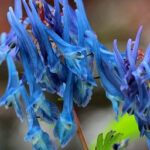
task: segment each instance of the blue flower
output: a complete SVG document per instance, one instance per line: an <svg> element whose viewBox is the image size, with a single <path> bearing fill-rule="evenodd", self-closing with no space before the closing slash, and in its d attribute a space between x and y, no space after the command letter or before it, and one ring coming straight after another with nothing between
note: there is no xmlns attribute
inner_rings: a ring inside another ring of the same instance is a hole
<svg viewBox="0 0 150 150"><path fill-rule="evenodd" d="M73 103L75 103L81 107L85 107L89 102L91 98L93 89L96 84L93 74L94 70L93 63L96 62L97 70L100 77L100 82L106 93L107 98L112 102L113 108L117 116L119 112L119 105L122 104L122 114L126 113L133 114L137 121L141 135L146 135L149 140L150 138L150 96L149 92L150 86L150 68L149 64L150 50L150 45L147 49L145 55L139 49L140 38L142 31L142 27L140 27L135 40L129 39L128 41L126 51L120 52L117 46L117 40L114 41L114 47L113 52L110 51L102 44L98 40L88 21L82 0L75 0L76 8L75 10L71 7L68 0L54 0L54 6L47 3L46 0L29 0L28 4L26 0L15 0L14 12L11 6L7 15L11 28L10 32L7 34L2 34L0 37L0 64L6 59L8 65L9 79L6 91L1 98L0 103L1 106L8 106L12 104L14 107L17 115L21 120L25 114L28 122L29 130L25 136L25 140L31 142L34 150L41 150L56 149L53 143L50 139L47 133L42 130L37 118L39 117L46 123L55 125L54 130L54 134L59 140L63 148L72 138L75 134L77 130L73 112ZM63 109L61 113L59 111L56 104L46 99L45 92L56 94L63 99ZM17 60L22 66L23 70L23 74L19 80L19 77L13 59ZM21 96L27 111L23 114L22 112L20 98ZM22 2L23 4L27 15L24 20L22 11ZM25 87L29 89L28 93Z"/></svg>
<svg viewBox="0 0 150 150"><path fill-rule="evenodd" d="M31 109L36 113L36 115L45 121L49 123L53 123L57 120L59 112L57 107L54 103L47 101L42 90L38 84L37 85L36 80L33 74L31 66L29 65L25 56L27 55L23 53L22 55L21 53L24 69L25 73L25 77L29 86L30 94L31 99L32 99L28 105L29 106L26 106L27 111ZM24 50L23 47L22 50Z"/></svg>
<svg viewBox="0 0 150 150"><path fill-rule="evenodd" d="M63 39L52 30L48 28L46 28L46 30L48 34L52 39L55 43L58 48L65 59L65 61L67 65L68 69L78 76L81 80L84 80L88 82L92 82L95 85L93 78L89 77L91 73L88 69L86 62L85 64L86 55L85 51L88 50L83 45L79 45L75 42L74 41L75 40L70 37L77 37L77 35L73 35L75 36L71 35L70 36L71 29L70 24L72 24L71 19L72 21L70 14L69 16L69 11L70 13L71 9L69 5L67 0L62 2L63 4L63 10L64 14L63 19L64 26L63 31ZM74 42L71 46L71 44L68 44L72 42ZM79 33L78 33L79 35L81 34ZM74 45L77 44L77 46ZM74 33L76 34L76 32Z"/></svg>
<svg viewBox="0 0 150 150"><path fill-rule="evenodd" d="M81 0L75 0L75 1L77 8L77 13L79 13L78 16L78 18L82 18L80 19L82 26L82 31L83 29L85 33L86 30L91 30L92 32L92 29L87 18L83 3L83 1Z"/></svg>
<svg viewBox="0 0 150 150"><path fill-rule="evenodd" d="M73 87L74 91L73 93L74 99L74 103L75 103L80 107L86 107L91 99L92 93L93 95L93 89L95 85L96 87L96 84L91 73L95 71L93 70L94 60L93 62L94 58L92 54L90 54L86 60L86 62L88 66L88 72L89 70L88 79L88 83L87 81L83 81L75 77L75 79Z"/></svg>
<svg viewBox="0 0 150 150"><path fill-rule="evenodd" d="M51 102L45 98L44 94L39 90L35 89L37 90L33 92L31 96L32 100L28 107L27 106L27 111L31 109L34 110L34 111L38 117L39 117L46 122L50 124L51 123L53 123L57 121L59 115L59 111L57 106L52 102Z"/></svg>
<svg viewBox="0 0 150 150"><path fill-rule="evenodd" d="M81 106L83 107L87 106L87 105L91 99L91 97L93 93L93 85L84 81L78 80L80 79L75 79L74 85L73 90L74 88L74 94L73 92L74 97L74 101L77 105L81 107Z"/></svg>
<svg viewBox="0 0 150 150"><path fill-rule="evenodd" d="M23 29L24 28L20 26L22 25L17 24L19 25L15 25L24 33L24 36L26 35L26 37L22 37L21 38L21 33L17 32L17 34L19 37L18 41L19 40L20 41L19 46L20 44L20 55L22 59L23 67L24 67L25 75L27 81L29 85L31 95L32 99L31 103L30 101L30 106L27 107L27 109L30 109L30 107L33 107L33 109L37 115L43 119L47 122L49 123L54 122L57 118L58 114L58 110L56 106L54 104L47 101L42 93L42 92L39 86L36 82L36 79L34 75L34 70L32 70L32 65L31 67L28 63L29 59L28 56L25 51L27 51L27 50L23 42L31 43L30 42L30 41L27 34ZM34 55L37 60L36 56L37 57L39 58L38 62L39 62L40 66L36 66L39 67L44 64L40 63L40 57L38 57L38 53L37 55L36 53L32 47L31 45L31 47L32 49L29 50L33 50L33 57ZM42 68L37 68L40 69L44 69ZM38 69L37 71L39 71ZM48 79L50 79L49 77Z"/></svg>
<svg viewBox="0 0 150 150"><path fill-rule="evenodd" d="M51 140L49 137L49 135L41 129L40 125L37 118L36 112L33 110L36 110L31 108L33 107L30 107L30 105L32 102L32 97L28 96L27 92L25 88L24 87L21 91L22 97L24 101L25 106L29 109L26 110L27 115L28 131L25 136L25 138L24 136L25 141L32 143L34 149L37 150L54 150L56 149L55 145ZM46 107L47 108L49 105L46 106ZM47 113L49 113L48 111Z"/></svg>
<svg viewBox="0 0 150 150"><path fill-rule="evenodd" d="M62 27L61 16L61 12L59 2L59 0L54 0L54 7L55 11L54 18L54 30L58 35L62 36L63 31L61 30L63 30Z"/></svg>
<svg viewBox="0 0 150 150"><path fill-rule="evenodd" d="M40 9L41 15L42 16L41 19L42 20L44 19L45 22L52 27L53 27L54 30L57 34L62 35L62 31L61 18L61 13L59 9L59 2L58 0L54 0L54 7L51 5L45 0L38 0L38 2L39 6L43 9ZM55 13L54 11L55 9Z"/></svg>
<svg viewBox="0 0 150 150"><path fill-rule="evenodd" d="M86 49L81 47L72 45L66 42L58 36L55 32L50 29L46 29L46 30L48 34L56 44L56 47L57 45L61 53L65 59L68 69L78 76L79 78L83 80L87 80L87 72L86 65L83 64L83 60L85 56L80 52L87 50Z"/></svg>
<svg viewBox="0 0 150 150"><path fill-rule="evenodd" d="M106 51L103 46L99 43L95 34L91 31L87 31L86 34L87 38L87 42L86 42L91 49L93 49L93 54L94 52L97 68L98 72L100 76L100 81L102 86L105 90L107 98L111 100L114 110L116 113L117 116L118 114L118 109L119 103L122 99L122 94L120 90L120 85L121 81L119 78L115 69L114 61L114 57L112 53L108 52L106 48ZM111 77L110 75L111 73Z"/></svg>
<svg viewBox="0 0 150 150"><path fill-rule="evenodd" d="M132 49L132 40L130 39L128 40L126 52L126 55L123 59L117 47L117 43L115 39L114 44L114 53L115 57L116 65L121 82L122 81L120 85L120 89L122 93L124 98L123 113L128 112L126 111L131 111L133 107L136 107L138 101L140 100L143 100L143 102L141 101L141 102L138 107L140 108L140 105L144 102L144 98L145 99L143 96L146 96L146 89L145 85L140 83L141 78L138 72L138 70L136 64L138 57L138 53L140 38L140 36L142 32L142 27L141 27L138 32ZM144 95L143 94L144 92Z"/></svg>
<svg viewBox="0 0 150 150"><path fill-rule="evenodd" d="M62 147L66 146L66 145L72 138L76 132L76 125L74 121L73 110L73 88L74 76L70 71L68 74L67 80L66 87L63 98L63 108L62 113L61 113L59 118L56 123L54 130L54 135L59 138L60 142Z"/></svg>
<svg viewBox="0 0 150 150"><path fill-rule="evenodd" d="M54 144L53 143L50 139L48 134L46 132L42 131L42 130L35 115L33 114L35 113L30 110L28 113L29 131L28 129L28 131L24 138L25 140L26 141L32 143L33 148L36 150L54 150L56 149Z"/></svg>
<svg viewBox="0 0 150 150"><path fill-rule="evenodd" d="M120 85L120 89L123 95L123 106L122 110L123 114L127 112L134 115L136 119L142 136L144 135L147 136L149 142L150 136L150 111L149 113L150 105L149 80L150 78L149 74L150 72L149 60L150 52L150 47L149 45L145 53L145 54L141 51L139 47L140 39L142 31L142 26L141 26L138 31L135 41L132 41L132 39L129 39L127 45L126 52L125 50L126 56L122 57L117 47L117 42L115 39L114 44L114 53L116 64L116 68L121 81L122 81Z"/></svg>
<svg viewBox="0 0 150 150"><path fill-rule="evenodd" d="M33 42L29 35L24 28L17 20L17 19L14 15L12 10L10 8L10 12L8 14L8 18L12 27L14 30L16 35L17 35L20 48L21 55L22 59L26 59L26 63L30 62L31 69L33 70L32 74L33 73L37 82L38 83L44 88L45 88L52 93L55 93L57 90L58 94L60 90L61 92L59 79L56 74L51 74L44 65L36 47ZM25 69L27 64L24 64L24 69ZM22 63L24 63L23 61Z"/></svg>
<svg viewBox="0 0 150 150"><path fill-rule="evenodd" d="M30 4L31 10L29 8L25 0L23 2L23 3L25 7L27 14L30 20L31 26L32 24L33 33L39 44L42 56L43 56L43 59L45 63L49 67L51 72L55 73L55 71L58 65L60 65L59 59L57 57L52 48L52 46L50 42L49 43L49 38L44 28L45 25L42 22L39 17L33 4L31 0L30 0ZM31 11L32 9L32 13Z"/></svg>
<svg viewBox="0 0 150 150"><path fill-rule="evenodd" d="M20 91L22 87L22 85L20 83L19 76L18 78L18 73L15 66L13 59L8 54L7 59L7 61L9 76L7 87L5 92L3 96L1 97L0 102L0 106L5 106L7 108L12 105L14 108L18 117L22 122L23 120L23 114L20 102L20 95L21 95Z"/></svg>
<svg viewBox="0 0 150 150"><path fill-rule="evenodd" d="M14 34L13 30L10 30L10 32L8 34L4 33L3 32L0 36L0 65L6 58L8 53L13 57L15 57L18 49L16 43L15 45L16 41L16 38ZM14 12L17 18L20 19L22 18L22 5L21 0L15 0L14 2L14 6L15 12ZM23 23L24 25L24 22Z"/></svg>
<svg viewBox="0 0 150 150"><path fill-rule="evenodd" d="M21 19L23 15L22 7L22 3L21 0L15 0L14 3L14 10L15 14L18 19Z"/></svg>

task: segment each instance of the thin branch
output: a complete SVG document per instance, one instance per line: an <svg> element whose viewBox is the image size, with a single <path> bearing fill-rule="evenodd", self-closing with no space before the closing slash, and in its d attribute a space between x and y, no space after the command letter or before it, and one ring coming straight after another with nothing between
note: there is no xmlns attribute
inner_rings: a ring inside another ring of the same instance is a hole
<svg viewBox="0 0 150 150"><path fill-rule="evenodd" d="M75 110L74 109L74 113L75 121L77 125L78 129L77 128L77 133L83 148L83 150L89 150L88 147L86 140L84 136L83 130L82 130L79 119Z"/></svg>

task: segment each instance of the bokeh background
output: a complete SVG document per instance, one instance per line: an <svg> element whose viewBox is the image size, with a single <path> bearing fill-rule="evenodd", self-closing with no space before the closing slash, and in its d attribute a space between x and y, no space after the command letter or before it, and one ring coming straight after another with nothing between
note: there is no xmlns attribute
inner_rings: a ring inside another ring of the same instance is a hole
<svg viewBox="0 0 150 150"><path fill-rule="evenodd" d="M144 25L144 29L141 42L141 48L145 49L150 41L150 0L88 0L83 0L85 4L86 11L91 24L98 36L101 42L107 46L108 48L112 49L112 42L116 37L119 41L119 46L121 49L125 49L127 38L134 38L137 30L140 25ZM114 118L114 114L112 110L110 102L105 98L105 94L103 90L99 87L100 88L95 89L90 104L86 108L82 109L76 109L81 122L81 125L85 134L88 144L92 143L99 133L103 131ZM21 124L17 119L12 109L6 110L0 107L0 150L31 150L31 146L23 141L23 137L26 132L26 124ZM4 31L9 31L9 27L6 16L7 11L9 6L13 6L13 0L0 0L0 33ZM7 69L5 63L0 68L0 94L2 95L6 87L7 81ZM144 139L139 139L130 145L127 150L147 150L146 143ZM71 142L64 150L82 150L80 142L76 135ZM44 125L45 129L49 130L50 128Z"/></svg>

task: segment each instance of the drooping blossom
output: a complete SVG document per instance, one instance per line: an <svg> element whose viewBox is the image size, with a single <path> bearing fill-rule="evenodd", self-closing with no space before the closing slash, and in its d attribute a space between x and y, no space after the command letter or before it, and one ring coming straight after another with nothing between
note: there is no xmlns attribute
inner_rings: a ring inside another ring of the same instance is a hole
<svg viewBox="0 0 150 150"><path fill-rule="evenodd" d="M116 39L114 42L114 52L109 51L105 46L98 41L97 37L88 21L82 0L75 0L76 10L70 5L68 0L54 0L54 6L50 5L46 0L29 0L29 2L25 0L15 0L15 4L14 11L10 6L7 16L11 29L8 34L4 33L0 35L0 64L6 60L8 67L9 77L6 91L0 100L0 106L4 106L8 107L13 106L17 115L21 121L26 120L28 125L28 131L24 139L32 144L34 150L51 150L56 149L54 143L46 132L41 128L39 118L46 123L54 125L54 134L59 140L62 147L66 146L75 134L77 129L73 113L74 103L81 107L85 107L91 99L93 89L96 85L94 78L94 60L100 77L100 82L106 93L107 98L111 101L117 118L119 111L119 105L122 104L122 113L127 113L135 115L141 135L146 135L150 140L149 124L150 126L149 115L150 106L149 97L149 77L150 79L149 62L150 49L149 46L144 56L139 46L142 27L140 27L135 40L129 39L126 50L123 53L118 50ZM63 108L61 113L56 104L45 97L45 92L56 94L63 99ZM23 69L23 74L19 76L14 62L20 63ZM22 104L27 109L24 113L22 110ZM22 14L22 7L24 7L26 14Z"/></svg>

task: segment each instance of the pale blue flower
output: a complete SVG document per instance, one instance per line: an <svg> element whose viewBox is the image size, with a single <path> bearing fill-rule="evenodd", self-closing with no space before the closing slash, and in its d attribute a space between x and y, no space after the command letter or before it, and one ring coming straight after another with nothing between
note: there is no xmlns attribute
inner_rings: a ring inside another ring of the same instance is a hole
<svg viewBox="0 0 150 150"><path fill-rule="evenodd" d="M3 96L1 97L0 102L0 106L5 106L7 108L12 105L14 108L18 117L22 122L23 120L23 115L22 108L20 102L20 97L21 93L20 91L22 87L22 85L20 83L19 76L18 78L18 73L15 66L13 59L8 54L7 59L8 71L9 73L8 82L6 90Z"/></svg>
<svg viewBox="0 0 150 150"><path fill-rule="evenodd" d="M60 115L59 119L58 119L54 129L54 135L59 138L60 142L62 147L66 146L66 145L72 138L75 135L76 131L76 125L74 121L73 108L73 88L74 76L73 74L69 72L68 75L67 79L66 88L64 92L63 99L63 109L61 114Z"/></svg>

